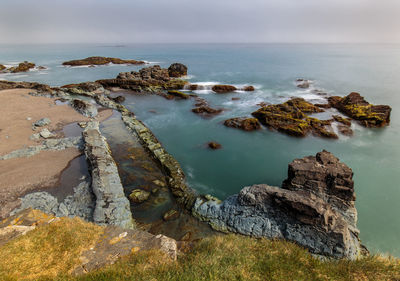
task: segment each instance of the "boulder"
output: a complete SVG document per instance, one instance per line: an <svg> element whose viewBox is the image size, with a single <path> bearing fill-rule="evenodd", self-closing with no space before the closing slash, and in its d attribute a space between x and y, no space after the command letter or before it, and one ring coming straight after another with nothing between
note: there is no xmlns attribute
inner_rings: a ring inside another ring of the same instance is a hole
<svg viewBox="0 0 400 281"><path fill-rule="evenodd" d="M133 202L137 203L141 203L149 199L151 193L147 191L139 189L136 189L132 191L129 197Z"/></svg>
<svg viewBox="0 0 400 281"><path fill-rule="evenodd" d="M200 114L205 117L209 117L222 113L223 110L221 109L215 109L208 106L198 106L200 107L193 108L192 111L193 112L197 114Z"/></svg>
<svg viewBox="0 0 400 281"><path fill-rule="evenodd" d="M49 125L51 122L52 121L48 118L43 118L33 123L33 126L37 127L41 127Z"/></svg>
<svg viewBox="0 0 400 281"><path fill-rule="evenodd" d="M227 93L236 91L238 89L234 86L230 85L215 85L212 87L212 91L216 92L217 93Z"/></svg>
<svg viewBox="0 0 400 281"><path fill-rule="evenodd" d="M257 130L261 128L260 124L257 118L249 118L243 117L239 117L237 118L232 118L225 121L224 124L225 126L235 128L241 129L245 131L252 131Z"/></svg>
<svg viewBox="0 0 400 281"><path fill-rule="evenodd" d="M337 96L329 97L328 101L332 106L353 119L358 120L361 125L367 127L383 127L389 125L390 121L391 107L387 105L373 105L369 103L358 93L352 92L347 96L342 98Z"/></svg>
<svg viewBox="0 0 400 281"><path fill-rule="evenodd" d="M245 187L238 194L231 196L221 203L216 200L203 198L198 198L192 210L193 214L202 220L208 222L215 229L220 231L238 233L255 237L265 237L275 239L286 239L308 248L312 253L334 257L356 259L365 252L358 237L359 231L356 226L357 220L357 212L355 208L354 184L352 178L353 174L351 169L326 150L315 155L294 160L289 166L288 177L282 184L282 188L261 184Z"/></svg>
<svg viewBox="0 0 400 281"><path fill-rule="evenodd" d="M214 149L212 150L221 149L222 147L222 145L216 142L210 142L207 144L209 148Z"/></svg>
<svg viewBox="0 0 400 281"><path fill-rule="evenodd" d="M253 86L249 85L251 86L246 86L241 90L246 91L255 91L255 90L254 86Z"/></svg>
<svg viewBox="0 0 400 281"><path fill-rule="evenodd" d="M38 134L42 137L46 139L51 138L56 136L56 135L52 133L46 128L42 130L40 130L42 131Z"/></svg>
<svg viewBox="0 0 400 281"><path fill-rule="evenodd" d="M180 63L174 63L169 66L168 71L169 77L175 77L177 78L188 75L187 74L187 72L188 68L184 65Z"/></svg>
<svg viewBox="0 0 400 281"><path fill-rule="evenodd" d="M52 89L47 85L34 82L19 82L5 81L1 81L0 79L0 90L13 89L19 88L36 90L37 92L42 93L46 92L47 93L52 93Z"/></svg>
<svg viewBox="0 0 400 281"><path fill-rule="evenodd" d="M100 83L92 82L81 82L83 83L75 84L71 84L65 85L60 88L65 89L73 89L80 90L83 92L91 92L102 91L104 90L101 84ZM80 93L75 93L78 94ZM74 94L73 92L72 94Z"/></svg>
<svg viewBox="0 0 400 281"><path fill-rule="evenodd" d="M351 126L351 118L345 118L339 115L332 115L332 118L337 122L341 123L346 126L348 127Z"/></svg>
<svg viewBox="0 0 400 281"><path fill-rule="evenodd" d="M145 64L145 62L143 61L131 60L125 60L117 58L107 57L93 56L95 57L90 57L83 59L74 60L63 62L63 65L68 66L82 66L99 65L103 65L111 63L112 64L127 64L136 65Z"/></svg>

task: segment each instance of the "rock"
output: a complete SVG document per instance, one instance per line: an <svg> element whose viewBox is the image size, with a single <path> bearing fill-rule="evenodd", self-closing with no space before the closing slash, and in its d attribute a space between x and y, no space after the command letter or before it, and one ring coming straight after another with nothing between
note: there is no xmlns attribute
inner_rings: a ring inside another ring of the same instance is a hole
<svg viewBox="0 0 400 281"><path fill-rule="evenodd" d="M36 133L30 136L30 140L39 140L40 138L40 134L38 133Z"/></svg>
<svg viewBox="0 0 400 281"><path fill-rule="evenodd" d="M40 84L35 82L21 82L1 81L0 79L0 90L13 89L20 88L36 90L37 92L42 93L46 92L48 93L52 93L50 86L44 84Z"/></svg>
<svg viewBox="0 0 400 281"><path fill-rule="evenodd" d="M6 67L4 65L0 64L0 71L2 71L6 69Z"/></svg>
<svg viewBox="0 0 400 281"><path fill-rule="evenodd" d="M344 135L347 136L353 136L353 131L349 126L341 124L339 124L338 127L339 132Z"/></svg>
<svg viewBox="0 0 400 281"><path fill-rule="evenodd" d="M254 86L246 86L241 90L246 91L255 91L255 90Z"/></svg>
<svg viewBox="0 0 400 281"><path fill-rule="evenodd" d="M43 66L38 66L38 68L37 66L38 70L45 70L48 68Z"/></svg>
<svg viewBox="0 0 400 281"><path fill-rule="evenodd" d="M329 103L324 103L322 104L313 104L316 106L321 108L328 109L332 107Z"/></svg>
<svg viewBox="0 0 400 281"><path fill-rule="evenodd" d="M237 118L232 118L225 121L224 124L225 126L235 128L241 129L245 131L252 131L257 130L261 128L260 124L257 118L249 118L243 117L239 117Z"/></svg>
<svg viewBox="0 0 400 281"><path fill-rule="evenodd" d="M25 72L26 72L35 67L35 64L30 62L24 61L26 62L19 63L19 65L14 67L9 68L7 71L12 73Z"/></svg>
<svg viewBox="0 0 400 281"><path fill-rule="evenodd" d="M81 82L83 83L75 84L68 84L61 87L61 89L66 90L72 94L79 94L89 92L93 92L102 93L104 92L104 88L103 87L100 83L94 82Z"/></svg>
<svg viewBox="0 0 400 281"><path fill-rule="evenodd" d="M220 109L215 109L208 106L198 106L200 107L193 108L192 111L193 113L200 114L205 117L209 117L220 114L224 110Z"/></svg>
<svg viewBox="0 0 400 281"><path fill-rule="evenodd" d="M306 119L312 130L313 135L325 138L329 138L338 139L337 135L333 130L331 126L332 120L320 120L315 118L307 117Z"/></svg>
<svg viewBox="0 0 400 281"><path fill-rule="evenodd" d="M137 203L141 203L148 200L150 196L151 193L147 191L139 189L136 189L132 191L129 197L133 202Z"/></svg>
<svg viewBox="0 0 400 281"><path fill-rule="evenodd" d="M294 160L289 166L288 177L283 183L281 188L263 184L246 187L241 190L239 194L230 197L221 203L214 200L197 199L192 210L193 214L202 220L207 221L213 228L221 231L238 233L255 237L264 237L276 239L288 239L309 249L312 253L340 258L356 259L362 254L363 248L358 238L359 232L356 225L357 219L357 213L354 202L355 198L352 177L352 170L329 152L323 151L316 155Z"/></svg>
<svg viewBox="0 0 400 281"><path fill-rule="evenodd" d="M111 63L112 64L130 64L134 65L145 64L145 62L144 61L130 60L125 60L117 58L105 57L87 57L89 58L74 60L63 62L63 65L68 66L80 66L99 65L103 65Z"/></svg>
<svg viewBox="0 0 400 281"><path fill-rule="evenodd" d="M51 122L52 121L48 118L43 118L33 123L32 125L36 127L41 127L49 125Z"/></svg>
<svg viewBox="0 0 400 281"><path fill-rule="evenodd" d="M352 92L347 96L343 98L337 96L329 97L328 101L332 106L353 119L358 120L361 125L367 127L383 127L389 125L390 121L391 107L387 105L374 105L370 104L358 93Z"/></svg>
<svg viewBox="0 0 400 281"><path fill-rule="evenodd" d="M191 91L194 91L198 89L199 87L199 85L195 84L191 84L187 85L184 87Z"/></svg>
<svg viewBox="0 0 400 281"><path fill-rule="evenodd" d="M51 133L47 128L44 129L40 131L42 132L39 133L41 137L45 138L45 139L53 137L55 137L55 134Z"/></svg>
<svg viewBox="0 0 400 281"><path fill-rule="evenodd" d="M77 111L83 115L87 117L93 117L97 116L98 112L97 107L93 104L87 101L86 101L79 99L73 99L71 102L71 106Z"/></svg>
<svg viewBox="0 0 400 281"><path fill-rule="evenodd" d="M306 114L322 112L323 110L317 107L301 98L294 98L282 104L268 105L252 113L252 115L256 118L263 124L270 128L274 129L292 136L300 137L304 137L311 131L322 131L327 124L315 118L308 118ZM316 134L322 134L324 133L318 132ZM324 135L328 136L331 134L326 134Z"/></svg>
<svg viewBox="0 0 400 281"><path fill-rule="evenodd" d="M77 123L79 127L84 128L86 128L87 124L87 122L79 122Z"/></svg>
<svg viewBox="0 0 400 281"><path fill-rule="evenodd" d="M310 81L308 80L302 79L298 79L296 80L297 82L297 87L301 88L306 89L310 87Z"/></svg>
<svg viewBox="0 0 400 281"><path fill-rule="evenodd" d="M125 101L125 97L123 96L118 96L114 98L111 99L117 103L123 103Z"/></svg>
<svg viewBox="0 0 400 281"><path fill-rule="evenodd" d="M235 101L240 100L240 98L238 97L234 97L230 100Z"/></svg>
<svg viewBox="0 0 400 281"><path fill-rule="evenodd" d="M212 87L212 91L216 92L217 93L227 93L236 91L238 89L234 86L228 85L215 85Z"/></svg>
<svg viewBox="0 0 400 281"><path fill-rule="evenodd" d="M189 95L179 91L175 90L171 90L167 92L169 93L168 94L181 99L189 99L190 97Z"/></svg>
<svg viewBox="0 0 400 281"><path fill-rule="evenodd" d="M170 65L168 69L168 73L170 77L175 77L177 78L188 75L187 74L187 70L188 70L186 66L180 63L174 63Z"/></svg>
<svg viewBox="0 0 400 281"><path fill-rule="evenodd" d="M111 155L110 149L105 139L101 134L99 130L99 123L96 121L89 122L82 134L85 142L85 155L90 165L92 181L92 189L96 199L96 203L93 218L94 222L101 225L108 224L116 225L126 228L133 228L135 227L130 208L129 200L125 196L124 191L118 171L117 166Z"/></svg>
<svg viewBox="0 0 400 281"><path fill-rule="evenodd" d="M216 142L209 142L208 144L207 142L208 147L214 150L219 149L223 148L222 147L222 145Z"/></svg>
<svg viewBox="0 0 400 281"><path fill-rule="evenodd" d="M154 180L153 183L158 186L163 187L167 186L166 185L166 183L160 180Z"/></svg>
<svg viewBox="0 0 400 281"><path fill-rule="evenodd" d="M126 72L122 72L114 79L106 79L95 81L106 87L110 88L117 87L121 88L139 92L143 92L143 91L156 93L165 90L176 90L183 89L188 82L180 79L175 79L174 77L170 77L167 69L162 68L158 65L154 65L154 66L143 68L138 71Z"/></svg>
<svg viewBox="0 0 400 281"><path fill-rule="evenodd" d="M332 117L335 121L343 124L344 125L348 127L351 126L351 118L345 118L341 116L337 115L332 115Z"/></svg>
<svg viewBox="0 0 400 281"><path fill-rule="evenodd" d="M179 218L180 214L179 212L173 209L172 209L168 211L163 215L163 220L165 221L169 221L174 220L178 218Z"/></svg>

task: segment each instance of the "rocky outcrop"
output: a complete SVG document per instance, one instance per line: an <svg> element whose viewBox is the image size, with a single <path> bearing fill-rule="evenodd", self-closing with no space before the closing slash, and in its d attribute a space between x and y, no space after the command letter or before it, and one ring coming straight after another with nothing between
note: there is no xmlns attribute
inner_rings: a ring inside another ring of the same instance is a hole
<svg viewBox="0 0 400 281"><path fill-rule="evenodd" d="M353 119L358 120L361 125L367 127L383 127L389 125L390 121L391 107L387 105L373 105L369 103L358 93L352 92L347 96L342 98L337 96L333 96L328 98L329 104L340 111Z"/></svg>
<svg viewBox="0 0 400 281"><path fill-rule="evenodd" d="M307 135L311 132L317 136L329 138L338 138L331 127L332 120L320 120L316 118L308 117L308 114L323 112L322 109L308 102L301 98L293 98L283 104L267 105L252 113L252 115L260 121L264 125L268 127L292 136L303 137Z"/></svg>
<svg viewBox="0 0 400 281"><path fill-rule="evenodd" d="M169 66L168 71L170 77L175 77L177 78L188 75L187 74L187 72L188 68L184 65L180 63L174 63Z"/></svg>
<svg viewBox="0 0 400 281"><path fill-rule="evenodd" d="M145 62L143 61L131 60L125 60L118 58L107 57L93 56L95 57L90 57L83 59L74 60L63 62L64 67L65 66L85 66L96 65L115 64L127 64L136 65L145 64Z"/></svg>
<svg viewBox="0 0 400 281"><path fill-rule="evenodd" d="M82 82L84 83L74 84L68 84L61 87L61 89L66 90L70 90L71 94L79 94L79 91L84 92L103 92L104 90L103 86L99 83L93 82ZM75 92L72 91L76 90L75 91Z"/></svg>
<svg viewBox="0 0 400 281"><path fill-rule="evenodd" d="M173 90L171 90L167 92L169 96L170 95L173 96L177 98L184 99L189 99L190 97L189 95L179 91Z"/></svg>
<svg viewBox="0 0 400 281"><path fill-rule="evenodd" d="M85 147L84 151L90 165L92 180L92 189L96 199L96 203L93 218L94 222L101 225L115 225L126 228L134 228L134 223L131 212L129 201L125 196L123 187L119 176L117 167L112 156L108 145L105 139L101 134L99 130L99 123L96 121L89 122L83 133Z"/></svg>
<svg viewBox="0 0 400 281"><path fill-rule="evenodd" d="M95 81L106 87L119 87L125 89L141 92L158 92L164 90L178 90L183 88L187 81L181 80L174 77L170 77L168 70L160 67L159 65L143 68L138 71L126 72L119 73L116 79L106 79Z"/></svg>
<svg viewBox="0 0 400 281"><path fill-rule="evenodd" d="M31 69L35 68L35 64L30 62L24 61L26 62L19 63L19 65L14 67L7 69L7 71L13 73L26 72L30 70Z"/></svg>
<svg viewBox="0 0 400 281"><path fill-rule="evenodd" d="M215 85L212 87L212 91L216 92L217 93L227 93L236 91L238 89L234 86L230 85Z"/></svg>
<svg viewBox="0 0 400 281"><path fill-rule="evenodd" d="M207 146L212 149L214 150L219 149L223 148L222 147L222 145L216 142L211 142L207 143Z"/></svg>
<svg viewBox="0 0 400 281"><path fill-rule="evenodd" d="M0 72L6 69L6 66L5 66L1 64L0 65Z"/></svg>
<svg viewBox="0 0 400 281"><path fill-rule="evenodd" d="M240 117L236 117L238 118L232 118L225 121L224 124L225 126L235 128L241 129L245 131L252 131L260 129L261 127L259 122L258 119L254 118Z"/></svg>
<svg viewBox="0 0 400 281"><path fill-rule="evenodd" d="M147 191L139 189L136 189L132 191L129 197L134 203L141 203L149 199L151 193Z"/></svg>
<svg viewBox="0 0 400 281"><path fill-rule="evenodd" d="M204 117L211 117L219 114L223 112L223 109L216 109L211 107L207 105L202 105L204 106L199 106L192 109L192 112L200 115Z"/></svg>
<svg viewBox="0 0 400 281"><path fill-rule="evenodd" d="M83 115L87 117L92 117L90 118L97 116L98 113L97 108L96 106L88 101L87 101L80 99L73 99L71 102L71 106L77 111Z"/></svg>
<svg viewBox="0 0 400 281"><path fill-rule="evenodd" d="M354 259L362 254L363 248L358 238L359 232L356 226L357 218L357 212L354 205L355 197L352 176L352 170L329 152L323 151L316 155L294 160L289 166L288 178L284 181L281 188L263 184L246 187L238 194L230 197L221 203L214 199L197 199L192 211L194 215L210 224L214 229L226 232L233 232L256 237L283 238L293 241L307 248L313 253L340 258L344 257Z"/></svg>
<svg viewBox="0 0 400 281"><path fill-rule="evenodd" d="M19 82L5 81L1 81L0 79L0 90L15 89L19 88L36 90L37 91L40 93L48 92L51 93L52 91L50 87L50 86L47 85L34 82Z"/></svg>
<svg viewBox="0 0 400 281"><path fill-rule="evenodd" d="M23 210L31 208L42 211L42 212L60 217L79 217L87 221L93 221L93 213L95 206L95 199L89 183L84 181L74 188L74 193L68 196L61 202L56 198L47 192L36 192L28 194L21 198L21 206L10 213L13 215Z"/></svg>

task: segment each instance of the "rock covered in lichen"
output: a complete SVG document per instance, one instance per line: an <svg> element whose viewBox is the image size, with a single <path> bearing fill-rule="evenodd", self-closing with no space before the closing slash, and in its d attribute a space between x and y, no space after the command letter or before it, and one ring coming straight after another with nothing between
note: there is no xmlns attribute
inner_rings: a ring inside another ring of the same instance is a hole
<svg viewBox="0 0 400 281"><path fill-rule="evenodd" d="M22 72L26 72L30 70L31 69L35 68L35 64L27 61L24 62L20 63L19 62L18 66L12 67L8 69L7 68L7 72L16 73Z"/></svg>
<svg viewBox="0 0 400 281"><path fill-rule="evenodd" d="M183 64L179 63L178 63L174 63L169 66L168 71L169 77L175 77L177 78L188 75L187 74L188 67Z"/></svg>
<svg viewBox="0 0 400 281"><path fill-rule="evenodd" d="M189 99L190 97L189 95L179 91L175 90L170 90L167 92L169 96L170 95L181 99Z"/></svg>
<svg viewBox="0 0 400 281"><path fill-rule="evenodd" d="M366 127L383 127L389 125L390 119L391 107L387 105L373 105L368 102L358 93L352 92L347 96L342 98L337 96L329 97L328 100L332 107L336 108L341 112L347 115L353 119L358 120L360 124Z"/></svg>
<svg viewBox="0 0 400 281"><path fill-rule="evenodd" d="M230 85L215 85L212 87L212 91L216 92L217 93L227 93L236 91L238 89L234 86Z"/></svg>
<svg viewBox="0 0 400 281"><path fill-rule="evenodd" d="M224 125L228 127L236 128L241 129L245 131L252 131L260 129L260 124L257 118L238 117L236 118L232 118L224 121Z"/></svg>

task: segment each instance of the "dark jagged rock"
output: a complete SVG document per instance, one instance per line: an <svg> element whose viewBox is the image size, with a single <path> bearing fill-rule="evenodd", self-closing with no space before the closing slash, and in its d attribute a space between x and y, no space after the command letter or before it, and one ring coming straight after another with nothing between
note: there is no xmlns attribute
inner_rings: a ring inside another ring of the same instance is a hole
<svg viewBox="0 0 400 281"><path fill-rule="evenodd" d="M307 117L306 119L309 125L311 126L313 135L325 138L329 138L338 139L338 138L337 134L333 132L333 130L331 126L332 120L320 120L315 118Z"/></svg>
<svg viewBox="0 0 400 281"><path fill-rule="evenodd" d="M358 120L360 124L366 127L383 127L389 125L390 119L391 107L387 105L374 105L370 104L358 93L352 92L347 96L342 98L337 96L329 97L328 101L332 106L353 119Z"/></svg>
<svg viewBox="0 0 400 281"><path fill-rule="evenodd" d="M0 81L0 90L13 89L21 88L26 89L32 89L42 93L45 92L51 93L52 91L52 89L47 85L34 82L20 82L4 81Z"/></svg>
<svg viewBox="0 0 400 281"><path fill-rule="evenodd" d="M344 125L349 126L347 127L351 126L351 118L345 118L339 115L332 115L332 117L335 121L343 124Z"/></svg>
<svg viewBox="0 0 400 281"><path fill-rule="evenodd" d="M240 117L236 118L232 118L225 121L224 124L225 126L235 128L241 129L245 131L252 131L260 129L260 124L257 118L249 118L243 117Z"/></svg>
<svg viewBox="0 0 400 281"><path fill-rule="evenodd" d="M208 106L198 106L200 107L193 108L192 111L193 112L197 114L201 114L202 116L209 117L222 113L224 111L221 109L215 109Z"/></svg>
<svg viewBox="0 0 400 281"><path fill-rule="evenodd" d="M305 137L311 130L317 135L325 137L337 138L337 135L333 133L331 135L330 123L325 122L314 118L310 118L305 114L323 112L323 110L301 98L294 98L282 104L270 105L265 106L254 112L251 114L255 117L263 124L270 128L274 129L292 136L301 137Z"/></svg>
<svg viewBox="0 0 400 281"><path fill-rule="evenodd" d="M33 68L35 68L35 64L30 62L24 61L26 62L19 63L19 65L14 67L7 69L7 72L16 73L22 72L26 72Z"/></svg>
<svg viewBox="0 0 400 281"><path fill-rule="evenodd" d="M179 79L171 78L168 73L168 69L161 68L159 65L143 68L138 71L126 72L122 72L114 79L106 79L95 81L108 88L113 87L118 87L139 92L158 92L164 90L176 90L183 89L184 85L189 82Z"/></svg>
<svg viewBox="0 0 400 281"><path fill-rule="evenodd" d="M97 116L98 113L97 108L94 104L90 103L90 102L79 99L73 99L71 102L71 106L77 111L83 115L87 117L93 117Z"/></svg>
<svg viewBox="0 0 400 281"><path fill-rule="evenodd" d="M103 90L103 88L101 84L100 83L92 82L82 82L84 83L75 84L71 84L65 85L60 88L65 89L78 89L85 92L94 92L99 90Z"/></svg>
<svg viewBox="0 0 400 281"><path fill-rule="evenodd" d="M120 104L121 102L122 104L125 100L125 97L123 96L118 96L111 99L113 100L113 101Z"/></svg>
<svg viewBox="0 0 400 281"><path fill-rule="evenodd" d="M216 142L210 142L207 144L209 148L214 149L212 150L221 149L222 147L222 145Z"/></svg>
<svg viewBox="0 0 400 281"><path fill-rule="evenodd" d="M189 95L179 91L175 90L171 90L167 92L169 93L168 94L181 99L189 99L190 97Z"/></svg>
<svg viewBox="0 0 400 281"><path fill-rule="evenodd" d="M114 64L129 64L136 65L145 64L145 62L143 61L131 60L125 60L117 58L106 57L94 56L95 57L90 57L83 59L74 60L63 62L63 65L68 66L80 66L99 65L103 65L111 63Z"/></svg>
<svg viewBox="0 0 400 281"><path fill-rule="evenodd" d="M363 253L363 247L358 239L359 232L356 225L357 219L357 212L354 205L355 197L352 178L353 174L352 170L329 152L323 151L316 155L294 160L289 166L288 178L283 182L282 188L261 184L243 188L239 194L230 197L221 203L214 199L197 198L192 211L194 215L210 224L213 228L221 231L238 233L251 236L286 239L293 241L307 248L314 253L340 258L348 258L355 259Z"/></svg>
<svg viewBox="0 0 400 281"><path fill-rule="evenodd" d="M217 93L227 93L236 91L238 89L234 86L230 85L215 85L212 87L212 91L216 92Z"/></svg>
<svg viewBox="0 0 400 281"><path fill-rule="evenodd" d="M246 86L241 90L246 91L255 91L255 90L254 86Z"/></svg>
<svg viewBox="0 0 400 281"><path fill-rule="evenodd" d="M169 77L175 77L177 78L188 75L187 74L187 72L188 68L184 65L180 63L174 63L170 65L168 69Z"/></svg>

